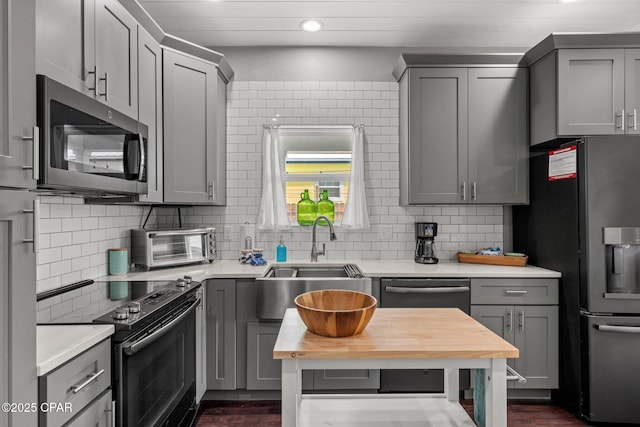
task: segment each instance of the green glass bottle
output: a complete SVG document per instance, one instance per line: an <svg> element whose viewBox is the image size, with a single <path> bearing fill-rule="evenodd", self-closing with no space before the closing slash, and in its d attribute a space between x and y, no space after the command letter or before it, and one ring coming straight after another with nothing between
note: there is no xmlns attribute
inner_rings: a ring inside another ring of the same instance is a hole
<svg viewBox="0 0 640 427"><path fill-rule="evenodd" d="M301 200L297 204L297 220L299 225L308 226L313 225L316 218L317 211L317 207L315 202L309 198L309 190L305 189L303 193L301 193Z"/></svg>
<svg viewBox="0 0 640 427"><path fill-rule="evenodd" d="M334 220L334 202L329 199L328 191L326 188L321 194L320 199L317 204L317 215L320 216L322 215L328 217L333 224ZM323 219L317 222L320 225L328 225L328 222Z"/></svg>

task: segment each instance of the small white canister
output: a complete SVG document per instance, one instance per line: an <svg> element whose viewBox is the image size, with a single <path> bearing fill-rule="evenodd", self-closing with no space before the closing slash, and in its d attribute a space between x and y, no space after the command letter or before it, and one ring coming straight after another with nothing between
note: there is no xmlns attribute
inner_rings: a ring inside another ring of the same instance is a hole
<svg viewBox="0 0 640 427"><path fill-rule="evenodd" d="M109 275L122 275L128 273L128 252L127 248L117 248L108 250L109 264Z"/></svg>

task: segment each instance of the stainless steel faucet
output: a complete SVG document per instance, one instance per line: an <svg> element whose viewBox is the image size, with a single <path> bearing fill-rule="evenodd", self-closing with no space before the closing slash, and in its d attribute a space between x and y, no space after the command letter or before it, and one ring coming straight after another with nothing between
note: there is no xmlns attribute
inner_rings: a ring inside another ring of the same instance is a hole
<svg viewBox="0 0 640 427"><path fill-rule="evenodd" d="M318 216L315 220L313 224L312 235L311 262L317 262L318 255L322 255L325 256L326 246L325 242L323 244L322 251L319 251L316 246L316 233L317 223L322 219L326 220L329 225L330 240L333 241L337 240L333 224L329 218L325 216Z"/></svg>

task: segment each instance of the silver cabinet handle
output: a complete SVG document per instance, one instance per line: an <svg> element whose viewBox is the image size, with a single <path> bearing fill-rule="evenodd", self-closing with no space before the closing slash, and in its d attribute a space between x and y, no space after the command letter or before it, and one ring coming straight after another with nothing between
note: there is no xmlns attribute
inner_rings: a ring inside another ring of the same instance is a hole
<svg viewBox="0 0 640 427"><path fill-rule="evenodd" d="M632 118L632 124L628 125L629 130L630 129L637 130L637 109L633 108L633 113L629 113L628 116Z"/></svg>
<svg viewBox="0 0 640 427"><path fill-rule="evenodd" d="M462 201L466 201L466 181L463 181L462 185L461 183L461 199Z"/></svg>
<svg viewBox="0 0 640 427"><path fill-rule="evenodd" d="M102 81L104 81L104 93L98 93L98 97L100 96L104 96L106 102L107 100L108 102L108 74L106 71L104 74L104 78L100 78L97 80Z"/></svg>
<svg viewBox="0 0 640 427"><path fill-rule="evenodd" d="M208 196L210 200L215 200L214 186L214 182L212 180L208 185Z"/></svg>
<svg viewBox="0 0 640 427"><path fill-rule="evenodd" d="M384 291L390 293L413 294L430 294L453 293L462 293L469 292L470 288L465 286L445 287L403 287L387 286Z"/></svg>
<svg viewBox="0 0 640 427"><path fill-rule="evenodd" d="M79 393L80 391L86 387L92 382L102 375L105 371L106 370L102 369L101 370L92 374L88 375L86 380L83 382L79 384L75 385L71 387L71 391L75 394Z"/></svg>
<svg viewBox="0 0 640 427"><path fill-rule="evenodd" d="M507 365L507 373L508 373L507 377L507 381L519 381L517 382L521 384L525 384L527 383L527 379L512 368L511 367Z"/></svg>
<svg viewBox="0 0 640 427"><path fill-rule="evenodd" d="M522 332L524 332L525 324L525 313L523 309L519 314L519 328L520 328Z"/></svg>
<svg viewBox="0 0 640 427"><path fill-rule="evenodd" d="M88 87L87 90L94 93L94 97L98 96L97 86L98 82L97 73L97 66L94 65L93 70L91 71L87 71L87 75L93 75L94 77L94 86L92 87Z"/></svg>
<svg viewBox="0 0 640 427"><path fill-rule="evenodd" d="M474 202L477 198L477 184L478 183L474 182L472 184L472 199Z"/></svg>
<svg viewBox="0 0 640 427"><path fill-rule="evenodd" d="M21 168L24 170L32 170L32 176L35 181L39 179L39 148L40 143L39 140L40 138L39 127L35 126L32 129L32 136L26 136L22 137L22 141L33 141L32 160L32 165L30 166L26 165Z"/></svg>
<svg viewBox="0 0 640 427"><path fill-rule="evenodd" d="M33 252L37 254L39 247L39 226L40 208L40 204L39 200L33 200L33 209L23 209L23 213L32 213L33 215L32 221L33 227L33 239L23 239L23 243L33 243Z"/></svg>
<svg viewBox="0 0 640 427"><path fill-rule="evenodd" d="M598 330L604 332L610 332L631 333L640 333L640 326L625 326L607 325L603 325L597 324L593 326Z"/></svg>
<svg viewBox="0 0 640 427"><path fill-rule="evenodd" d="M528 291L526 290L506 290L504 291L506 295L526 295Z"/></svg>
<svg viewBox="0 0 640 427"><path fill-rule="evenodd" d="M507 315L507 327L508 331L511 331L513 327L513 310L509 310L508 314Z"/></svg>
<svg viewBox="0 0 640 427"><path fill-rule="evenodd" d="M616 114L616 128L621 130L624 131L626 117L625 115L625 111L623 108L619 114ZM618 126L617 119L618 118L620 118L620 123Z"/></svg>
<svg viewBox="0 0 640 427"><path fill-rule="evenodd" d="M110 413L110 420L111 422L110 427L115 427L116 423L115 401L111 401L109 406L105 411L105 412Z"/></svg>

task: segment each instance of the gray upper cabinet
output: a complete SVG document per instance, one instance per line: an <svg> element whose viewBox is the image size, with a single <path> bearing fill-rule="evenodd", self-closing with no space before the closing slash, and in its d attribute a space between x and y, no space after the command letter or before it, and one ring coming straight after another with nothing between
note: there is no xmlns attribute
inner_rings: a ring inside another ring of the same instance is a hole
<svg viewBox="0 0 640 427"><path fill-rule="evenodd" d="M175 203L224 205L226 201L226 137L225 133L226 113L226 84L219 75L214 64L164 48L163 55L164 100L164 203Z"/></svg>
<svg viewBox="0 0 640 427"><path fill-rule="evenodd" d="M468 72L469 89L468 106L468 151L470 193L466 196L474 203L494 203L515 204L528 202L528 147L527 70L523 68L470 68Z"/></svg>
<svg viewBox="0 0 640 427"><path fill-rule="evenodd" d="M401 185L401 204L440 203L457 203L462 201L460 185L467 180L467 69L429 68L417 68L408 70L409 76L401 82L401 123L406 124L408 132L401 132Z"/></svg>
<svg viewBox="0 0 640 427"><path fill-rule="evenodd" d="M625 132L628 134L640 134L640 129L638 124L640 111L640 49L625 49L625 107L626 117Z"/></svg>
<svg viewBox="0 0 640 427"><path fill-rule="evenodd" d="M0 346L0 401L19 403L37 402L36 355L36 256L33 245L37 244L36 231L34 223L35 194L27 191L0 191L0 269ZM33 426L37 425L37 413L22 412L8 413L3 410L0 414L0 425L10 427ZM29 3L23 0L15 0L15 5Z"/></svg>
<svg viewBox="0 0 640 427"><path fill-rule="evenodd" d="M117 0L77 0L72 2L64 0L37 0L36 15L37 54L36 71L101 101L121 112L137 119L137 23Z"/></svg>
<svg viewBox="0 0 640 427"><path fill-rule="evenodd" d="M530 143L534 145L560 138L570 138L588 135L607 135L638 134L638 116L640 108L640 51L637 47L640 42L640 36L634 33L622 34L596 34L551 35L525 54L530 67L531 127Z"/></svg>
<svg viewBox="0 0 640 427"><path fill-rule="evenodd" d="M140 25L138 31L138 42L137 46L138 52L138 101L139 121L148 127L147 152L147 172L148 194L140 196L140 201L146 203L163 202L163 165L162 86L162 51L159 43L148 34Z"/></svg>
<svg viewBox="0 0 640 427"><path fill-rule="evenodd" d="M491 203L517 204L528 203L527 165L527 74L524 68L467 67L431 68L409 68L400 82L400 201L402 205L426 204Z"/></svg>
<svg viewBox="0 0 640 427"><path fill-rule="evenodd" d="M35 188L36 184L38 153L38 130L34 127L36 123L35 47L35 0L10 0L4 2L0 12L0 43L3 47L0 51L0 187L25 188Z"/></svg>

